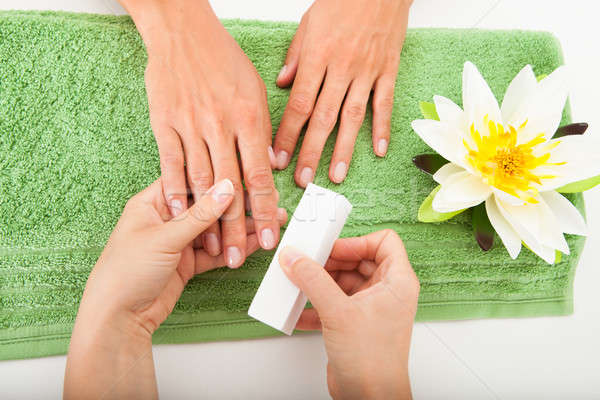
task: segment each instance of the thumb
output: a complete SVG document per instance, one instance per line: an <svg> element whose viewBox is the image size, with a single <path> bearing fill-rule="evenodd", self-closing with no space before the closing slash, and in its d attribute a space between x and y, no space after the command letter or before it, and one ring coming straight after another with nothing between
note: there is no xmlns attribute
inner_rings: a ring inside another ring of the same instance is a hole
<svg viewBox="0 0 600 400"><path fill-rule="evenodd" d="M337 307L347 297L328 272L322 266L292 247L285 247L279 255L279 261L282 268L288 277L308 298L320 314L334 312Z"/></svg>
<svg viewBox="0 0 600 400"><path fill-rule="evenodd" d="M224 179L215 184L191 207L179 216L162 225L159 229L163 244L170 250L178 252L183 250L186 246L200 234L218 220L231 203L233 199L234 191L232 182L228 179Z"/></svg>
<svg viewBox="0 0 600 400"><path fill-rule="evenodd" d="M306 30L306 24L307 18L305 15L301 21L293 38L288 50L285 62L280 71L276 81L277 86L282 87L280 88L288 87L293 81L297 71L304 34Z"/></svg>

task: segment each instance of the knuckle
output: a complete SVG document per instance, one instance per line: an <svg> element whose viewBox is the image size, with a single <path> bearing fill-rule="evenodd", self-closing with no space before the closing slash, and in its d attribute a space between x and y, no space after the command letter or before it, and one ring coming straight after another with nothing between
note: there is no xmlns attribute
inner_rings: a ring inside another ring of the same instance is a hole
<svg viewBox="0 0 600 400"><path fill-rule="evenodd" d="M252 167L248 172L246 182L249 188L267 188L273 186L273 181L271 169L266 167Z"/></svg>
<svg viewBox="0 0 600 400"><path fill-rule="evenodd" d="M344 117L353 122L358 123L362 123L365 115L365 105L361 103L349 103L344 109Z"/></svg>
<svg viewBox="0 0 600 400"><path fill-rule="evenodd" d="M188 178L190 186L204 189L208 188L212 185L213 181L213 176L211 172L203 170L190 170L188 173Z"/></svg>
<svg viewBox="0 0 600 400"><path fill-rule="evenodd" d="M288 106L294 112L307 118L311 113L313 109L313 103L311 98L308 94L304 93L298 93L290 98Z"/></svg>
<svg viewBox="0 0 600 400"><path fill-rule="evenodd" d="M329 131L333 129L337 120L337 113L338 111L335 105L328 104L323 106L316 110L312 118L319 126Z"/></svg>
<svg viewBox="0 0 600 400"><path fill-rule="evenodd" d="M193 207L189 209L189 218L193 218L193 222L200 223L205 223L210 220L213 219L212 210L210 207Z"/></svg>
<svg viewBox="0 0 600 400"><path fill-rule="evenodd" d="M380 97L377 100L374 104L375 109L379 110L380 111L390 111L390 113L393 108L394 104L394 97L393 93L391 93Z"/></svg>
<svg viewBox="0 0 600 400"><path fill-rule="evenodd" d="M164 152L160 155L160 160L161 168L166 169L176 168L183 165L184 160L183 159L183 155L179 153L173 153L168 151Z"/></svg>
<svg viewBox="0 0 600 400"><path fill-rule="evenodd" d="M251 126L255 126L257 122L259 117L259 113L257 107L250 105L243 105L240 108L239 118L240 117L242 123Z"/></svg>

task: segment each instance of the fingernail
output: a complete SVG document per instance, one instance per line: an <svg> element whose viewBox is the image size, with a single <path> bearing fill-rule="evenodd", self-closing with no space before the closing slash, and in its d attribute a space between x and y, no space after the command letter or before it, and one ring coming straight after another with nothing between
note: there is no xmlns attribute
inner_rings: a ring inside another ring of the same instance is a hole
<svg viewBox="0 0 600 400"><path fill-rule="evenodd" d="M277 162L272 146L268 146L268 154L270 162L272 168L274 168L277 166Z"/></svg>
<svg viewBox="0 0 600 400"><path fill-rule="evenodd" d="M277 80L281 80L284 76L287 70L287 65L283 65L278 75Z"/></svg>
<svg viewBox="0 0 600 400"><path fill-rule="evenodd" d="M216 234L212 233L207 233L205 238L206 242L206 245L208 253L211 254L215 255L220 253L220 245L218 240Z"/></svg>
<svg viewBox="0 0 600 400"><path fill-rule="evenodd" d="M309 167L304 167L301 172L300 177L300 181L301 185L306 186L313 180L313 172L311 168Z"/></svg>
<svg viewBox="0 0 600 400"><path fill-rule="evenodd" d="M304 256L302 253L293 247L287 245L281 252L279 256L280 265L288 270L296 261Z"/></svg>
<svg viewBox="0 0 600 400"><path fill-rule="evenodd" d="M288 217L286 209L282 208L278 208L277 211L277 217L278 221L287 221L287 217Z"/></svg>
<svg viewBox="0 0 600 400"><path fill-rule="evenodd" d="M228 196L232 195L234 190L233 191L233 186L232 182L228 179L223 179L217 183L209 190L215 201L219 203L224 203L228 200Z"/></svg>
<svg viewBox="0 0 600 400"><path fill-rule="evenodd" d="M380 139L378 142L377 148L378 154L379 156L383 156L386 154L388 146L388 141L385 139Z"/></svg>
<svg viewBox="0 0 600 400"><path fill-rule="evenodd" d="M268 228L262 230L261 234L261 238L262 244L264 249L272 249L275 245L275 238L274 234L272 230Z"/></svg>
<svg viewBox="0 0 600 400"><path fill-rule="evenodd" d="M170 201L170 210L173 217L176 217L180 215L183 211L183 206L181 201L177 199L175 199Z"/></svg>
<svg viewBox="0 0 600 400"><path fill-rule="evenodd" d="M276 165L278 169L284 169L287 165L289 161L289 154L285 151L281 150L283 151L279 151L276 157Z"/></svg>
<svg viewBox="0 0 600 400"><path fill-rule="evenodd" d="M335 166L334 170L333 179L335 183L340 183L345 179L347 172L347 164L344 162L340 162Z"/></svg>
<svg viewBox="0 0 600 400"><path fill-rule="evenodd" d="M239 249L238 248L234 246L229 246L226 251L227 255L227 263L230 268L237 268L241 260L241 254Z"/></svg>

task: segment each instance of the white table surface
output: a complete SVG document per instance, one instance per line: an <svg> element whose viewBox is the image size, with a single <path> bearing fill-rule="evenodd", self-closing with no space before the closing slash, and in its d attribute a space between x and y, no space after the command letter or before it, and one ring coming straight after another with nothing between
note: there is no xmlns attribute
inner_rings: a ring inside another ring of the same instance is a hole
<svg viewBox="0 0 600 400"><path fill-rule="evenodd" d="M509 399L532 398L558 399L567 398L600 398L600 310L600 272L597 261L600 256L600 188L585 193L591 232L578 268L575 283L575 314L567 317L483 320L415 324L410 362L411 379L415 398ZM154 346L154 355L161 398L328 398L325 373L326 358L320 334L308 336L199 344ZM566 61L571 70L572 84L571 102L575 121L590 122L590 134L600 137L597 131L600 127L600 58L597 39L600 35L599 6L595 0L415 0L410 17L410 27L465 27L545 30L554 32L562 43ZM55 398L61 397L65 357L49 357L40 359L0 362L0 397L8 399ZM219 17L298 21L311 2L307 0L213 0L213 5ZM0 9L58 9L84 12L123 13L122 9L112 0L1 0Z"/></svg>

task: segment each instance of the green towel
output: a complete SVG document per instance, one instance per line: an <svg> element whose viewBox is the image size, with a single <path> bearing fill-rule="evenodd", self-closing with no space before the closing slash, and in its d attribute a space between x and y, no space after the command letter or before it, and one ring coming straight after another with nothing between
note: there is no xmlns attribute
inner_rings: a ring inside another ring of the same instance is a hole
<svg viewBox="0 0 600 400"><path fill-rule="evenodd" d="M1 12L0 17L0 299L0 359L26 358L65 353L85 282L127 199L159 177L158 153L149 121L143 76L147 55L130 18L50 12ZM422 288L417 316L418 321L571 314L573 273L585 239L571 236L567 239L573 254L550 266L525 249L513 262L498 239L492 251L482 252L474 240L468 213L441 224L420 224L416 218L419 205L435 185L432 179L412 166L411 157L431 150L411 131L410 122L420 116L418 102L439 93L460 104L462 66L467 59L475 63L500 99L513 76L526 64L531 64L537 74L548 74L563 62L559 45L552 35L542 32L420 29L408 31L397 81L391 143L385 159L375 157L371 148L370 112L359 135L348 177L342 185L332 184L326 176L335 135L329 140L314 182L344 194L355 205L342 236L358 235L384 228L394 228L403 239ZM197 276L189 283L173 313L154 335L156 344L249 338L276 335L276 331L251 319L245 314L273 253L261 251L249 258L240 270L221 269ZM295 29L296 24L252 21L223 21L255 65L266 84L273 126L278 127L290 90L277 88L274 82ZM292 212L302 193L293 183L294 160L288 169L274 174L282 205ZM570 197L582 209L582 195ZM570 121L567 110L562 123Z"/></svg>

